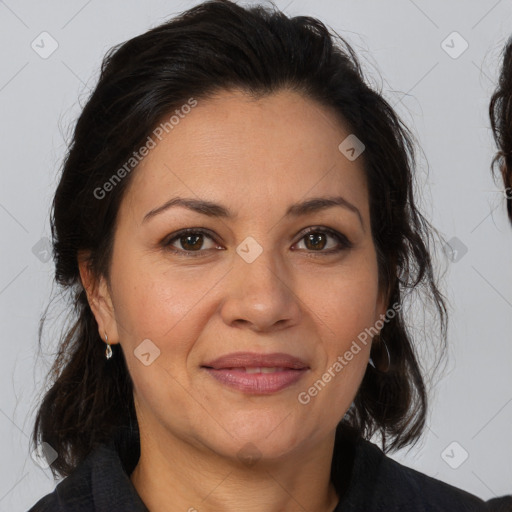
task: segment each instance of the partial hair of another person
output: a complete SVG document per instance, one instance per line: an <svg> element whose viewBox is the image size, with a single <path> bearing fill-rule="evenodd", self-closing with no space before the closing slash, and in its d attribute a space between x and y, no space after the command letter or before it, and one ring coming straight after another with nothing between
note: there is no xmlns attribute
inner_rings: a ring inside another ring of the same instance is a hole
<svg viewBox="0 0 512 512"><path fill-rule="evenodd" d="M504 48L502 65L497 87L491 99L489 110L491 125L493 132L494 138L499 149L492 162L492 167L493 175L495 176L495 167L498 166L505 190L507 211L509 219L512 225L512 36Z"/></svg>
<svg viewBox="0 0 512 512"><path fill-rule="evenodd" d="M368 184L372 235L376 246L380 284L387 293L389 307L396 303L403 307L383 326L381 334L390 352L392 365L388 373L381 373L369 365L353 404L338 426L337 435L345 426L368 439L375 433L381 434L384 451L396 450L418 441L425 427L427 408L426 382L413 340L404 300L414 295L413 308L431 309L442 345L435 355L444 354L447 317L444 299L438 288L429 250L436 233L418 209L413 195L416 164L413 138L384 97L369 86L351 46L317 19L303 16L289 17L274 8L259 6L245 8L227 0L214 0L198 5L149 31L111 49L103 61L99 80L77 121L52 206L51 222L56 281L69 296L71 325L59 341L58 352L51 371L49 388L38 411L31 441L35 443L47 442L59 455L51 467L54 474L69 475L97 444L107 441L118 427L137 428L132 383L120 345L113 346L114 358L105 360L105 347L80 278L77 254L88 251L90 268L96 276L104 276L108 282L116 220L121 200L136 168L100 200L94 195L146 140L163 119L193 97L199 102L220 91L238 88L258 99L284 89L293 90L335 112L343 124L367 147L361 157ZM434 343L436 329L417 325L414 332L426 331L423 343Z"/></svg>

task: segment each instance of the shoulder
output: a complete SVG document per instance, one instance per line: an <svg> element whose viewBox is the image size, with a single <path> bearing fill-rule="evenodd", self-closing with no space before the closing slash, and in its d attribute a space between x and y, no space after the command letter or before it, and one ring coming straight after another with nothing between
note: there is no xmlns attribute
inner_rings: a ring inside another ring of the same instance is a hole
<svg viewBox="0 0 512 512"><path fill-rule="evenodd" d="M56 487L54 491L41 498L28 512L66 512L71 511L82 512L94 510L94 499L92 489L92 468L97 461L102 459L102 450L98 449L93 452L76 468L74 472L59 483Z"/></svg>
<svg viewBox="0 0 512 512"><path fill-rule="evenodd" d="M116 447L112 444L102 444L92 451L77 467L74 472L59 483L53 492L40 499L28 512L110 512L114 510L121 510L125 512L147 512L147 508L141 500L130 480L127 468L123 463Z"/></svg>
<svg viewBox="0 0 512 512"><path fill-rule="evenodd" d="M40 499L34 506L30 508L28 512L63 512L69 509L63 507L59 502L58 497L54 491Z"/></svg>
<svg viewBox="0 0 512 512"><path fill-rule="evenodd" d="M399 463L387 456L383 455L381 470L382 474L382 484L399 490L401 495L399 499L403 504L414 505L414 510L437 511L461 511L476 512L496 509L488 508L488 504L480 498L466 491L429 476Z"/></svg>
<svg viewBox="0 0 512 512"><path fill-rule="evenodd" d="M424 474L411 468L404 466L383 453L379 447L368 441L361 439L357 442L353 473L347 498L368 512L384 512L413 510L417 512L512 512L512 496L497 498L486 502L473 494Z"/></svg>

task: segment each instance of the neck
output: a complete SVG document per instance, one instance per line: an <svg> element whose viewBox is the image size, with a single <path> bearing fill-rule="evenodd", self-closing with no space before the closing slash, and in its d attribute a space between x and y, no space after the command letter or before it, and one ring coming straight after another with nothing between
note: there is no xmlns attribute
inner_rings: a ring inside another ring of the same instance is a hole
<svg viewBox="0 0 512 512"><path fill-rule="evenodd" d="M334 439L334 434L320 446L311 447L307 450L298 450L294 453L278 460L260 460L249 468L235 458L229 460L201 447L197 447L172 438L167 442L154 442L150 439L163 439L159 436L141 436L141 457L130 477L135 488L148 509L152 512L217 512L221 510L227 512L295 512L299 510L314 510L320 512L333 512L339 500L330 476Z"/></svg>

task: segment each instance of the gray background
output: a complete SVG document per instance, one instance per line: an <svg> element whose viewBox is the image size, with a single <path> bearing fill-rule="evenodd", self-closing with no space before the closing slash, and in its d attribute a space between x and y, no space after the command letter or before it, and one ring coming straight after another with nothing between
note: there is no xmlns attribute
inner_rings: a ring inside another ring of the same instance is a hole
<svg viewBox="0 0 512 512"><path fill-rule="evenodd" d="M512 231L506 221L503 192L491 179L489 168L494 149L487 115L488 101L496 81L499 55L507 36L512 32L512 9L509 1L414 1L276 0L276 4L289 15L315 15L349 40L354 46L370 75L418 138L425 154L418 175L422 209L451 243L458 252L439 257L439 264L448 268L442 285L452 305L447 368L434 382L432 406L425 435L413 449L392 454L393 459L485 498L512 492L512 343ZM35 501L55 487L49 470L42 470L30 457L28 439L53 344L50 334L41 357L37 353L37 323L51 295L53 269L45 254L45 237L49 237L48 212L69 130L96 79L102 57L109 47L134 36L199 2L186 1L45 1L0 1L0 107L1 149L0 226L2 238L0 273L0 304L2 332L2 356L0 360L0 511L27 510ZM45 30L59 43L55 52L44 60L30 45ZM52 316L57 327L61 321L57 309ZM469 47L459 55L467 40Z"/></svg>

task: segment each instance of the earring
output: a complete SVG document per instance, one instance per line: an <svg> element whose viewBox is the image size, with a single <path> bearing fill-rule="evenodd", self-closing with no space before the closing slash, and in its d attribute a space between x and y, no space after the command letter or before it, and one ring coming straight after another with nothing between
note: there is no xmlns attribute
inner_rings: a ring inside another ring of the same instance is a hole
<svg viewBox="0 0 512 512"><path fill-rule="evenodd" d="M106 357L107 360L111 358L112 356L112 350L111 346L108 342L108 337L106 333L105 334L105 342L107 345L105 353Z"/></svg>
<svg viewBox="0 0 512 512"><path fill-rule="evenodd" d="M369 360L369 364L375 369L379 372L384 373L389 372L391 365L390 353L388 349L387 345L379 334L377 338L377 343L373 343L371 349L371 356ZM383 354L382 345L385 350L385 359L383 362ZM377 361L375 365L374 359Z"/></svg>

